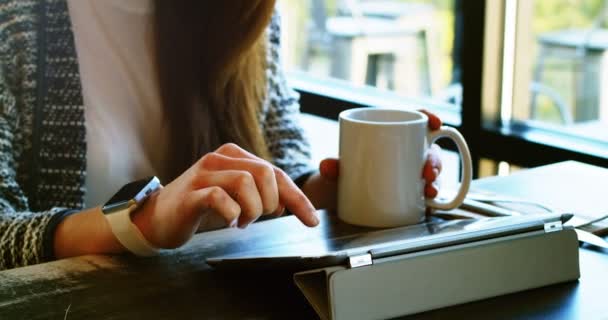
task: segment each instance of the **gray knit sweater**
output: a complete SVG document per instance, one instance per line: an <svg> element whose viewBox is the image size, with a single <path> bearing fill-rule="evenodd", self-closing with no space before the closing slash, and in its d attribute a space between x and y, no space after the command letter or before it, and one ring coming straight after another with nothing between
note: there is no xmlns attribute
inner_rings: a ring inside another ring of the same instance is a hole
<svg viewBox="0 0 608 320"><path fill-rule="evenodd" d="M53 259L53 236L57 225L70 211L82 209L85 190L86 149L84 110L80 79L72 30L66 0L0 0L0 270ZM268 65L267 76L268 92L261 116L263 131L275 163L294 179L309 173L309 147L297 122L299 107L296 94L286 85L279 63L279 23L275 16L268 29Z"/></svg>

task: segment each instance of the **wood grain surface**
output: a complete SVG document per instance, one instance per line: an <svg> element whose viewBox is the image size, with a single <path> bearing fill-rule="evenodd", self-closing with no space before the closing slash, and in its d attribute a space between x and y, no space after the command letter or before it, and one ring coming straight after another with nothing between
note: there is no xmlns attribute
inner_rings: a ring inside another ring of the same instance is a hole
<svg viewBox="0 0 608 320"><path fill-rule="evenodd" d="M210 232L198 235L181 249L163 252L159 257L139 258L127 256L85 256L0 272L0 319L247 319L313 319L318 318L293 283L291 271L255 271L251 270L225 271L214 270L204 262L205 257L219 254L229 249L253 243L265 242L270 245L288 232L295 238L304 237L297 232L303 228L295 218L291 216L253 224L246 231ZM595 248L585 248L580 251L581 279L577 282L556 285L429 312L410 317L415 319L478 318L564 319L568 318L599 319L608 318L608 252ZM495 191L517 190L518 193L549 198L544 190L537 188L537 183L527 183L526 175L535 181L544 177L567 174L575 180L568 183L583 184L587 181L576 181L577 171L583 166L588 170L588 166L573 162L518 173L515 179L496 179L476 181L475 187ZM332 228L334 216L321 211L322 225L312 233L319 235L361 232L359 228L347 226ZM552 197L570 196L569 206L575 206L583 199L560 193L556 186ZM593 167L597 175L606 174L608 170ZM237 238L232 232L243 232Z"/></svg>

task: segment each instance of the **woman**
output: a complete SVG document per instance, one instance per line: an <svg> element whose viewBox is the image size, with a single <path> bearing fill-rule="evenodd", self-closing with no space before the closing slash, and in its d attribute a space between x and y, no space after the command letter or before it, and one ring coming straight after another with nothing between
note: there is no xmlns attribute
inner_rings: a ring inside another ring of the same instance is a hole
<svg viewBox="0 0 608 320"><path fill-rule="evenodd" d="M129 215L141 241L153 248L175 248L186 242L197 229L221 225L245 227L264 214L280 215L286 208L308 226L317 225L314 209L335 206L336 160L323 161L319 175L309 163L309 148L297 123L298 109L296 96L286 84L278 62L279 42L278 20L273 16L274 0L195 1L107 0L40 0L36 1L0 0L0 178L0 269L90 253L121 253L131 249L120 237L100 206L122 186L141 177L155 175L168 185L152 194ZM436 193L431 184L439 171L439 162L434 155L425 168L428 196ZM438 126L439 120L432 116L432 126Z"/></svg>

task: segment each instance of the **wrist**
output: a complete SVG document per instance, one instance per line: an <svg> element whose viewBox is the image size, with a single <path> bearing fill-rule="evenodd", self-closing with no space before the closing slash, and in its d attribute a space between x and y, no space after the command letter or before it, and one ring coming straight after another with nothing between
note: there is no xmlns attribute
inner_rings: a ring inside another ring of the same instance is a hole
<svg viewBox="0 0 608 320"><path fill-rule="evenodd" d="M71 215L65 218L57 227L55 231L53 247L55 257L58 259L89 254L96 254L119 253L125 252L125 248L116 240L108 223L100 207L95 207Z"/></svg>
<svg viewBox="0 0 608 320"><path fill-rule="evenodd" d="M133 223L137 227L144 237L149 243L157 248L162 248L157 242L154 235L153 221L154 213L156 206L160 189L150 195L142 204L140 207L131 214L131 219Z"/></svg>
<svg viewBox="0 0 608 320"><path fill-rule="evenodd" d="M117 241L130 252L138 256L153 256L158 254L159 248L148 241L147 237L143 234L141 229L150 237L151 231L153 231L150 219L155 217L154 211L148 211L150 204L154 199L144 207L152 195L162 187L158 178L154 176L151 176L130 182L121 187L104 205L102 210ZM136 214L141 214L144 220L139 220L140 225L135 224L133 218Z"/></svg>

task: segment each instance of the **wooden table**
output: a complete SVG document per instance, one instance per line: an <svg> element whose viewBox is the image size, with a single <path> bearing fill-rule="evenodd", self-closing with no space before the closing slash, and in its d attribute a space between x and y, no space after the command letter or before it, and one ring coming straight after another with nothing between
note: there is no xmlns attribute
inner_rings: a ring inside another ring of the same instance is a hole
<svg viewBox="0 0 608 320"><path fill-rule="evenodd" d="M262 271L222 272L213 270L203 262L205 256L220 253L229 245L235 245L225 233L207 233L198 235L184 247L153 258L141 259L132 257L86 256L0 272L0 319L170 319L174 318L223 319L245 318L268 319L313 319L317 316L292 282L291 273ZM409 318L424 319L467 318L527 318L560 319L569 318L595 319L608 317L608 253L597 249L580 249L581 277L579 281L542 288L420 314ZM593 171L598 178L608 175L608 170L570 162L522 172L508 178L493 178L476 181L475 188L510 193L521 193L555 199L571 205L584 202L585 193L565 193L568 189L581 188L586 183L595 183L599 192L605 193L608 188L608 178L590 182L587 175ZM272 241L264 235L273 228L278 232L295 222L293 216L251 225L247 232L250 241ZM564 185L538 188L540 181L554 182L560 176L575 178ZM600 199L596 198L595 203L601 208ZM339 232L352 232L346 227ZM548 194L556 190L563 194ZM323 233L325 229L320 227L317 232Z"/></svg>

